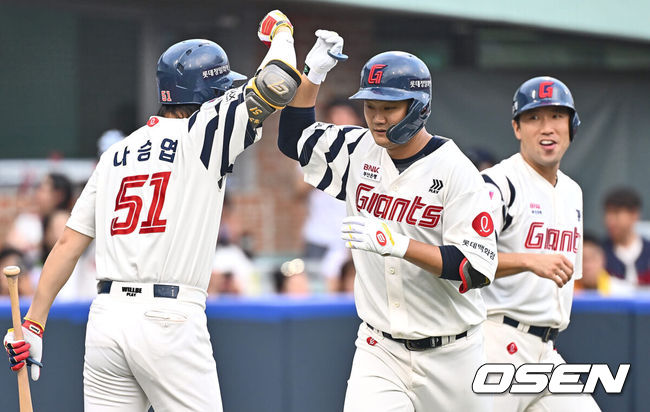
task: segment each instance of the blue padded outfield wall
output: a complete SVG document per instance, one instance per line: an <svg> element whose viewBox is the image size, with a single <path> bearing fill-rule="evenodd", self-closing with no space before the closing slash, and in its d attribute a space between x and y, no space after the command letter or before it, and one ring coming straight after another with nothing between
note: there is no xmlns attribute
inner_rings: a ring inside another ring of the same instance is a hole
<svg viewBox="0 0 650 412"><path fill-rule="evenodd" d="M341 411L359 323L351 296L300 299L270 298L209 300L206 310L221 386L225 412L332 412ZM606 395L599 384L595 397L603 411L649 411L650 398L650 295L606 299L593 295L579 295L574 300L571 325L557 340L558 350L569 363L607 363L615 373L620 363L631 363L631 370L621 395ZM38 382L31 384L34 409L39 412L83 411L82 375L85 327L89 303L54 304L49 318L44 345L44 369ZM7 366L0 374L0 386L3 390L1 411L18 411L17 383L14 375ZM0 300L0 320L3 327L11 325L9 300Z"/></svg>

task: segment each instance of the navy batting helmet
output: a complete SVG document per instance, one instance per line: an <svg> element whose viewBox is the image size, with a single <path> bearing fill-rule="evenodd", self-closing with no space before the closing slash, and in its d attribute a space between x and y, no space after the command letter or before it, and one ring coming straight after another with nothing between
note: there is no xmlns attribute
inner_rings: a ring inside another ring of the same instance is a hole
<svg viewBox="0 0 650 412"><path fill-rule="evenodd" d="M580 125L580 121L571 92L565 84L559 80L548 76L542 76L530 79L525 82L518 88L513 97L512 116L515 120L524 112L538 107L547 106L559 106L568 108L571 112L569 121L570 127L570 137L572 141Z"/></svg>
<svg viewBox="0 0 650 412"><path fill-rule="evenodd" d="M191 39L174 44L163 53L159 59L157 66L157 79L159 95L159 102L165 104L201 104L214 98L217 91L223 92L232 87L234 81L241 80L246 80L246 76L230 70L228 58L224 50L218 45L212 41L200 39Z"/></svg>
<svg viewBox="0 0 650 412"><path fill-rule="evenodd" d="M414 55L396 50L379 54L370 59L364 66L361 72L360 90L349 99L392 101L412 100L404 119L389 128L386 133L389 140L394 143L401 144L408 142L417 132L423 128L431 111L430 105L432 92L431 87L431 76L426 64Z"/></svg>

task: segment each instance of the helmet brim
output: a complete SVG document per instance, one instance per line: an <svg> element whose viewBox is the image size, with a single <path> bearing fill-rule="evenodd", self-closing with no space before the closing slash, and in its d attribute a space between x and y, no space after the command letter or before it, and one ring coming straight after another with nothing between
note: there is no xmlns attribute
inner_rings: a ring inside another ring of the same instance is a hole
<svg viewBox="0 0 650 412"><path fill-rule="evenodd" d="M212 83L210 87L221 91L225 91L231 88L234 82L247 80L247 77L237 72L231 70L228 74L218 79Z"/></svg>
<svg viewBox="0 0 650 412"><path fill-rule="evenodd" d="M369 100L392 101L408 100L415 97L413 94L400 89L384 87L375 87L371 88L364 88L348 98L352 100Z"/></svg>
<svg viewBox="0 0 650 412"><path fill-rule="evenodd" d="M535 101L523 106L512 118L516 118L520 116L524 113L541 107L564 107L568 109L573 113L577 112L574 107L570 105L565 102L553 101L547 101L541 100L539 101Z"/></svg>

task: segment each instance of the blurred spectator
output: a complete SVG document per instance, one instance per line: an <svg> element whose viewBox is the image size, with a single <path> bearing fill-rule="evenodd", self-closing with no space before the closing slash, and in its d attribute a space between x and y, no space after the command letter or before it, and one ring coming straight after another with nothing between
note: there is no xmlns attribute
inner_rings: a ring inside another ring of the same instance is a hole
<svg viewBox="0 0 650 412"><path fill-rule="evenodd" d="M582 278L575 281L575 290L596 290L604 294L608 294L610 290L610 275L605 269L605 255L599 240L591 234L585 233L583 239L583 255Z"/></svg>
<svg viewBox="0 0 650 412"><path fill-rule="evenodd" d="M495 165L497 161L494 155L487 150L479 147L474 147L465 151L466 156L469 158L478 170L479 172L491 167Z"/></svg>
<svg viewBox="0 0 650 412"><path fill-rule="evenodd" d="M298 176L295 186L296 199L306 203L307 208L307 216L304 223L302 233L304 243L303 258L309 261L326 281L326 287L328 291L338 291L340 270L348 255L343 242L340 238L340 228L341 222L346 215L345 203L319 190L315 190L312 186L304 182L303 175L298 166L297 170ZM354 106L348 99L335 99L326 104L324 121L338 125L346 125L359 126L364 122Z"/></svg>
<svg viewBox="0 0 650 412"><path fill-rule="evenodd" d="M639 195L633 188L620 187L614 189L607 194L604 201L604 216L605 224L608 234L608 239L604 245L606 261L605 268L611 275L624 280L632 285L639 285L650 286L650 242L636 233L634 229L636 222L639 221L641 208L641 199Z"/></svg>
<svg viewBox="0 0 650 412"><path fill-rule="evenodd" d="M125 138L125 134L120 130L116 129L109 129L104 132L100 137L97 142L97 146L98 152L97 157L99 158L109 147Z"/></svg>
<svg viewBox="0 0 650 412"><path fill-rule="evenodd" d="M15 220L7 238L7 245L15 248L24 253L27 265L31 266L35 263L44 261L62 230L69 215L73 194L73 186L70 180L64 175L57 173L51 173L46 175L36 189L34 196L34 211L29 211L19 214Z"/></svg>
<svg viewBox="0 0 650 412"><path fill-rule="evenodd" d="M275 293L292 296L306 296L310 294L309 280L305 271L305 265L303 259L294 259L290 261L284 262L279 269L274 272L272 276L274 284Z"/></svg>
<svg viewBox="0 0 650 412"><path fill-rule="evenodd" d="M0 250L0 268L3 268L7 266L17 266L21 268L21 274L18 279L18 292L21 297L26 296L31 296L34 291L30 280L25 271L25 267L23 259L23 254L18 249L12 248L4 248ZM0 278L0 295L5 296L9 294L6 276L2 275Z"/></svg>
<svg viewBox="0 0 650 412"><path fill-rule="evenodd" d="M210 281L207 292L211 296L224 294L245 295L254 295L259 294L261 289L258 271L251 259L251 255L240 246L242 235L241 222L233 210L230 195L225 195L223 204L221 221Z"/></svg>
<svg viewBox="0 0 650 412"><path fill-rule="evenodd" d="M341 268L340 275L339 279L338 292L343 293L354 293L354 282L356 274L356 271L351 255L348 254L348 259L346 260Z"/></svg>

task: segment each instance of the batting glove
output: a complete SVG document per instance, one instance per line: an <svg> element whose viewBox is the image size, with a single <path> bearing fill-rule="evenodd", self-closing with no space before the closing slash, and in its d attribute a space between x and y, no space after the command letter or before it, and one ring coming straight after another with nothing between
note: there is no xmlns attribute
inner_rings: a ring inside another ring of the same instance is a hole
<svg viewBox="0 0 650 412"><path fill-rule="evenodd" d="M325 80L327 74L337 63L340 60L331 56L343 56L342 52L344 41L342 37L335 32L326 30L317 30L315 34L317 38L316 42L308 54L305 60L305 67L304 72L309 80L313 83L318 85Z"/></svg>
<svg viewBox="0 0 650 412"><path fill-rule="evenodd" d="M276 9L266 14L258 26L258 38L268 47L270 47L272 41L278 29L283 26L288 27L293 35L293 27L287 16L279 10Z"/></svg>
<svg viewBox="0 0 650 412"><path fill-rule="evenodd" d="M391 231L385 223L375 219L359 216L348 216L343 221L341 229L342 235L342 239L347 241L345 246L350 249L355 249L368 251L377 253L383 256L391 256L403 258L409 246L410 239L404 235Z"/></svg>
<svg viewBox="0 0 650 412"><path fill-rule="evenodd" d="M27 319L25 319L22 325L24 340L15 340L14 335L14 328L8 330L4 338L4 345L8 355L12 370L17 371L23 367L25 363L30 366L32 380L37 381L40 376L40 370L43 366L41 362L42 352L42 340L44 329L40 323Z"/></svg>

